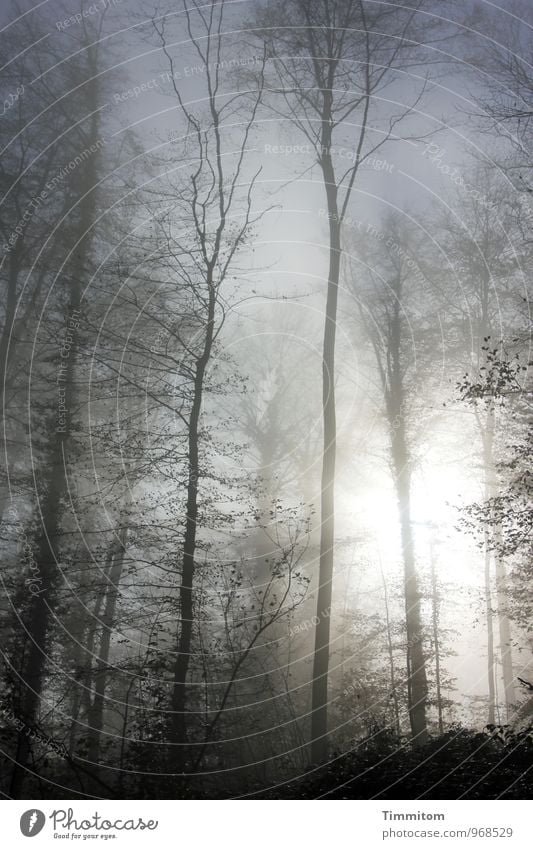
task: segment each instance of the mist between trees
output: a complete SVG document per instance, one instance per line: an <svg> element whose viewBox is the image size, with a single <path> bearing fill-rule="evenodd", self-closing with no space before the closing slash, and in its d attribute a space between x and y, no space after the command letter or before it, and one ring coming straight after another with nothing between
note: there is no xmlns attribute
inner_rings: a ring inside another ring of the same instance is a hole
<svg viewBox="0 0 533 849"><path fill-rule="evenodd" d="M533 102L528 3L514 2L504 9L479 2L304 0L199 3L179 0L151 10L136 0L58 1L28 11L12 1L2 14L4 47L0 225L2 302L0 339L3 463L1 505L1 790L12 798L369 797L520 797L526 794L532 743L530 377L531 158L529 133Z"/></svg>

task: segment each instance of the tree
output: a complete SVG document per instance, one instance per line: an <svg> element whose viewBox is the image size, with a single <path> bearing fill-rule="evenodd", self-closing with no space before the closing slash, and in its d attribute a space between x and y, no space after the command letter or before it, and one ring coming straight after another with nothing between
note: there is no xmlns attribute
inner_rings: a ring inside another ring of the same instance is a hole
<svg viewBox="0 0 533 849"><path fill-rule="evenodd" d="M459 362L468 359L471 378L490 369L490 338L509 338L516 330L520 306L520 281L519 262L514 239L517 233L507 180L484 165L478 164L476 168L477 182L483 193L483 201L463 195L457 200L460 217L446 215L444 243L457 274L457 283L465 297L460 299L455 295L457 288L452 286L448 299L460 330L457 348ZM487 632L488 722L494 722L496 685L495 674L494 629L498 627L507 708L509 712L514 701L511 637L505 601L507 578L505 565L493 547L492 538L499 533L497 525L491 528L487 525L485 529L484 566L485 600ZM486 404L471 403L480 446L484 499L491 499L496 493L495 453L497 448L498 432L495 406L488 399ZM494 218L493 209L499 209L498 219Z"/></svg>
<svg viewBox="0 0 533 849"><path fill-rule="evenodd" d="M334 565L335 531L335 474L336 450L335 355L338 293L343 243L342 225L349 209L360 165L390 139L396 137L398 125L418 104L424 89L423 83L409 107L387 113L381 98L413 56L413 32L422 3L406 8L399 3L371 7L359 0L322 0L310 4L304 0L292 0L288 3L275 2L259 15L256 23L268 46L268 55L272 59L279 97L274 102L274 110L290 121L310 144L324 187L329 228L329 262L326 295L322 359L322 393L323 439L320 526L320 555L317 582L317 610L312 689L311 732L311 760L315 763L325 762L328 754L327 722L330 619Z"/></svg>
<svg viewBox="0 0 533 849"><path fill-rule="evenodd" d="M506 459L497 464L491 452L491 486L486 488L484 501L466 506L461 521L463 528L481 535L486 557L492 553L496 564L496 585L500 631L500 648L507 721L512 719L516 702L511 647L510 619L524 620L529 631L528 606L524 611L523 581L530 578L526 551L529 544L533 519L530 502L531 490L531 477L524 461L529 454L531 439L527 409L530 392L520 379L527 370L518 353L511 357L507 355L503 343L493 348L489 336L482 347L484 364L477 374L466 373L458 385L461 399L477 408L481 406L488 409L493 423L502 412L507 412L508 444ZM511 613L513 595L505 564L508 559L518 555L518 564L514 578L518 583L518 604ZM494 710L489 713L489 724L494 724Z"/></svg>
<svg viewBox="0 0 533 849"><path fill-rule="evenodd" d="M428 345L428 329L423 314L414 318L412 314L414 303L422 304L427 295L424 291L424 280L417 263L417 245L404 224L391 215L381 231L374 227L377 239L373 245L368 241L359 245L359 259L364 269L349 267L347 272L351 279L350 287L373 352L383 394L384 411L387 424L392 472L398 503L404 578L408 707L412 736L417 745L424 745L428 739L426 708L428 689L424 645L425 631L422 619L420 581L417 572L411 511L411 494L414 461L409 429L415 391L421 380L421 351ZM413 332L417 333L417 354L415 358ZM364 284L357 282L363 276Z"/></svg>
<svg viewBox="0 0 533 849"><path fill-rule="evenodd" d="M31 409L33 450L43 465L37 478L35 464L31 471L35 500L35 518L28 523L28 535L31 539L32 567L36 585L21 605L16 629L21 635L23 646L18 658L14 654L8 662L20 678L16 709L28 729L38 724L51 639L57 607L65 503L68 499L71 438L76 426L78 343L84 286L92 268L94 228L97 206L97 190L102 154L101 120L98 107L100 94L98 77L99 49L94 30L84 27L80 38L82 61L61 63L48 75L43 72L40 90L51 127L62 128L58 143L36 151L34 160L27 167L35 165L37 179L45 181L45 196L57 194L50 237L40 232L43 243L30 245L36 253L31 258L40 271L33 297L36 301L42 286L49 286L42 308L50 310L37 342L42 358L32 379L39 381L41 394ZM23 728L18 735L15 761L11 782L11 795L19 796L31 753L31 740ZM31 119L23 129L23 138L31 139ZM22 143L22 149L33 150L35 143ZM60 226L63 241L67 235L66 246L56 235ZM51 236L55 251L50 251L47 245ZM68 99L70 110L62 101Z"/></svg>
<svg viewBox="0 0 533 849"><path fill-rule="evenodd" d="M194 224L184 243L177 238L173 249L180 257L181 285L187 287L191 296L197 332L191 350L191 401L189 413L183 419L187 432L187 497L184 541L180 567L180 624L178 630L176 658L173 673L172 704L172 742L183 748L187 739L187 683L195 615L193 595L196 544L199 518L199 483L202 476L200 457L200 421L207 370L224 317L224 298L222 291L236 254L260 216L252 212L252 198L258 171L251 175L243 198L240 189L245 174L248 143L262 95L262 84L258 85L251 102L246 94L230 97L220 90L220 71L225 42L222 35L225 12L225 3L213 4L205 16L199 4L184 5L186 24L191 44L201 64L206 93L207 121L188 105L180 88L173 58L167 45L164 22L152 21L169 65L169 73L181 114L185 122L186 151L194 164L190 174L190 184L179 191L175 203ZM245 110L231 165L226 164L225 122L240 108Z"/></svg>

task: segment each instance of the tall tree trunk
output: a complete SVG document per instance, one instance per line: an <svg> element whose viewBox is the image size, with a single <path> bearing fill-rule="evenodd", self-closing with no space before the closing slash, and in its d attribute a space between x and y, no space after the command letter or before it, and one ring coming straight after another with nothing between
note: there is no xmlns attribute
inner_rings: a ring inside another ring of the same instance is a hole
<svg viewBox="0 0 533 849"><path fill-rule="evenodd" d="M491 546L491 535L487 526L484 527L484 583L487 633L487 669L488 691L488 724L495 725L496 715L496 691L494 641L494 616L492 603ZM493 428L491 424L492 419L489 413L483 426L480 417L476 417L480 428L483 451L483 472L485 479L484 489L485 501L490 498L491 485L490 481L492 460Z"/></svg>
<svg viewBox="0 0 533 849"><path fill-rule="evenodd" d="M40 513L41 529L37 539L35 558L35 591L31 593L24 627L29 640L29 646L25 659L23 674L24 687L21 702L21 714L30 729L36 722L38 715L47 657L47 642L52 612L56 602L57 564L60 558L59 549L62 502L66 491L66 451L71 430L71 411L74 406L76 342L74 338L61 378L61 383L64 389L63 401L66 411L60 425L55 430L51 437L50 453L47 460L48 478ZM15 798L19 797L30 752L29 737L22 731L18 736L16 762L12 776L11 795ZM70 307L72 314L78 311L80 300L80 287L78 281L72 281Z"/></svg>
<svg viewBox="0 0 533 849"><path fill-rule="evenodd" d="M311 726L311 761L316 764L326 762L328 753L327 726L329 653L330 643L330 619L334 558L334 495L336 448L335 360L336 321L341 252L341 238L337 199L337 189L330 151L331 145L330 108L325 107L326 119L323 123L323 150L322 165L328 206L330 238L329 255L329 266L323 346L322 373L323 451L321 489L321 525L316 624L313 669Z"/></svg>
<svg viewBox="0 0 533 849"><path fill-rule="evenodd" d="M25 723L31 728L37 721L47 659L48 638L53 609L56 603L57 564L59 560L60 527L63 498L68 494L66 475L67 450L70 438L75 397L75 381L78 335L75 331L68 356L59 360L62 369L58 372L57 383L63 390L64 418L58 419L54 410L55 424L59 423L51 435L47 464L48 474L40 510L41 529L37 541L35 559L38 591L31 595L24 627L29 640L29 647L22 672L24 685L20 711ZM79 318L81 303L81 280L85 272L92 242L92 231L96 202L95 191L97 168L97 154L93 154L84 166L83 174L78 174L79 218L75 251L71 263L72 270L69 276L70 297L67 318ZM19 799L30 754L29 736L22 729L17 738L17 754L11 781L11 796ZM95 110L90 120L90 137L95 143L98 139L99 117ZM92 87L88 97L93 106L96 101L96 89Z"/></svg>
<svg viewBox="0 0 533 849"><path fill-rule="evenodd" d="M192 404L188 429L188 474L185 531L181 570L180 601L180 624L174 672L172 698L172 742L179 745L177 756L179 763L184 761L183 747L187 740L186 685L190 659L194 617L193 594L198 513L199 455L199 424L203 398L205 374L210 358L213 345L216 295L213 279L213 267L210 267L208 278L208 309L203 348L201 355L196 362Z"/></svg>
<svg viewBox="0 0 533 849"><path fill-rule="evenodd" d="M15 458L12 449L8 460L8 436L7 415L8 401L6 394L9 387L9 354L11 350L11 367L16 363L16 341L14 337L14 325L17 301L17 291L19 272L19 252L16 245L9 257L7 276L7 290L5 298L5 308L4 321L0 337L0 399L2 431L2 453L7 461L6 468L4 469L5 479L0 480L0 519L3 519L4 513L10 501L10 489L9 482L12 477L11 469L14 465L18 451L15 451Z"/></svg>
<svg viewBox="0 0 533 849"><path fill-rule="evenodd" d="M490 540L488 531L485 527L484 536L484 579L487 637L487 670L488 692L488 724L494 725L495 721L496 696L495 691L495 670L494 647L493 620L491 582L491 563Z"/></svg>
<svg viewBox="0 0 533 849"><path fill-rule="evenodd" d="M91 689L93 681L93 669L92 665L95 654L95 645L101 612L105 599L105 588L97 596L91 615L85 638L85 644L82 649L82 664L86 663L86 668L82 674L83 686L82 702L86 718L91 710ZM104 576L108 575L111 569L114 552L110 545L106 558L104 569Z"/></svg>
<svg viewBox="0 0 533 849"><path fill-rule="evenodd" d="M274 484L271 471L273 459L273 451L270 444L262 445L261 456L261 468L267 471L261 474L259 483L260 489L257 496L256 507L259 520L255 536L255 559L253 579L256 586L268 581L271 570L271 560L273 544L268 532L271 517L270 513L274 498Z"/></svg>
<svg viewBox="0 0 533 849"><path fill-rule="evenodd" d="M35 574L35 591L31 594L24 626L28 640L28 647L22 672L23 680L20 713L28 728L32 728L37 721L41 694L47 657L47 639L52 608L55 602L56 564L59 558L57 551L61 498L63 491L63 434L57 434L53 448L53 453L48 462L50 470L46 495L41 514L42 532L39 537L35 558L36 567ZM12 776L10 794L14 798L21 798L20 795L31 750L28 736L24 729L18 734L16 760Z"/></svg>
<svg viewBox="0 0 533 849"><path fill-rule="evenodd" d="M14 341L12 337L13 331L17 300L17 287L19 272L19 253L16 248L9 255L7 279L7 291L5 301L5 310L4 321L0 337L0 398L3 404L8 381L8 353L10 346L14 346Z"/></svg>
<svg viewBox="0 0 533 849"><path fill-rule="evenodd" d="M397 431L393 446L393 457L401 533L401 540L404 570L404 584L407 648L406 656L407 664L408 710L413 740L418 745L423 745L428 739L426 714L427 692L427 682L424 653L420 595L416 571L410 509L410 471L407 464L407 452L401 426Z"/></svg>
<svg viewBox="0 0 533 849"><path fill-rule="evenodd" d="M508 596L507 578L505 564L499 553L499 548L501 544L501 531L496 521L491 525L491 533L485 532L485 549L492 547L494 551L495 579L498 627L500 644L500 655L502 670L506 716L507 722L511 719L516 698L514 687L511 629L507 611L508 603ZM493 406L490 402L482 432L483 455L485 482L485 499L488 501L497 495L497 490L494 456L495 418ZM489 591L491 583L489 572ZM488 556L490 563L490 550Z"/></svg>
<svg viewBox="0 0 533 849"><path fill-rule="evenodd" d="M408 699L408 710L413 740L416 745L423 745L428 739L426 711L427 701L427 681L423 643L423 632L420 594L416 569L411 514L411 465L407 440L405 407L406 397L404 382L404 364L402 360L402 279L400 271L392 284L394 296L387 337L387 367L385 385L386 405L390 431L392 464L398 505L401 536L401 545L404 569L404 588L407 646L406 655Z"/></svg>
<svg viewBox="0 0 533 849"><path fill-rule="evenodd" d="M74 638L72 662L74 680L80 684L74 687L71 695L69 743L69 754L74 755L79 734L79 723L78 719L81 711L84 710L86 717L90 707L90 690L92 669L91 667L97 626L104 597L103 593L99 593L90 616L87 615L87 609L84 603L80 604L77 611L77 617L79 621L77 629L70 628L70 633ZM108 562L104 571L107 571Z"/></svg>
<svg viewBox="0 0 533 849"><path fill-rule="evenodd" d="M106 573L107 588L105 594L105 603L101 621L101 626L98 658L94 675L94 694L87 718L89 729L89 741L88 752L89 760L94 764L99 763L101 734L104 723L105 695L107 683L109 678L109 658L111 638L115 622L116 608L123 565L127 534L127 528L123 527L120 532L118 544L114 542L110 565Z"/></svg>
<svg viewBox="0 0 533 849"><path fill-rule="evenodd" d="M391 626L388 598L388 590L386 581L380 561L380 570L384 592L384 601L386 622L387 638L387 649L389 661L391 690L391 694L393 702L396 735L400 737L401 733L401 728L398 695L396 689L396 680L393 648Z"/></svg>
<svg viewBox="0 0 533 849"><path fill-rule="evenodd" d="M430 561L431 575L432 597L432 624L435 659L436 692L439 734L443 734L444 730L441 682L440 657L439 620L439 601L434 552L432 543L430 543Z"/></svg>
<svg viewBox="0 0 533 849"><path fill-rule="evenodd" d="M496 594L498 609L498 618L502 672L506 713L506 721L510 722L513 716L516 699L513 670L512 639L510 623L508 615L508 586L505 562L498 552L498 547L501 542L501 533L499 527L495 527L496 542L495 561L496 583Z"/></svg>

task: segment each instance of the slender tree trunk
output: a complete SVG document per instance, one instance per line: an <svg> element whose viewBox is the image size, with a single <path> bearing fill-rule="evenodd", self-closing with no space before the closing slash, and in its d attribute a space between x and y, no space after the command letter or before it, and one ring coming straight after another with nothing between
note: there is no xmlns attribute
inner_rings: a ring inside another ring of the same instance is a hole
<svg viewBox="0 0 533 849"><path fill-rule="evenodd" d="M485 527L484 536L484 579L487 633L487 669L488 691L488 724L494 725L495 721L495 708L496 704L495 683L495 670L494 647L493 624L492 598L491 585L491 563L490 542L488 530Z"/></svg>
<svg viewBox="0 0 533 849"><path fill-rule="evenodd" d="M105 598L105 588L97 596L91 616L82 655L82 665L86 663L86 670L82 677L83 682L82 697L83 708L85 713L85 717L88 718L91 708L91 690L93 683L93 659L95 655L94 649L99 622L102 608ZM110 546L106 559L104 570L104 576L108 575L111 568L113 555L113 550Z"/></svg>
<svg viewBox="0 0 533 849"><path fill-rule="evenodd" d="M90 617L88 617L84 604L80 605L78 613L80 624L79 636L75 640L72 662L75 680L79 681L79 686L74 687L71 699L70 717L71 723L69 738L69 754L74 755L78 736L78 718L82 709L88 715L90 707L90 688L92 680L92 662L97 623L100 618L100 613L103 602L103 593L99 593ZM110 563L106 563L105 572ZM89 624L87 628L87 618L89 618Z"/></svg>
<svg viewBox="0 0 533 849"><path fill-rule="evenodd" d="M440 656L439 621L439 600L433 546L431 543L430 550L430 562L431 574L432 596L432 617L433 639L435 655L436 695L437 701L438 723L439 734L443 734L444 730L441 685Z"/></svg>
<svg viewBox="0 0 533 849"><path fill-rule="evenodd" d="M508 601L507 596L508 592L506 571L505 564L498 551L501 540L501 531L497 523L493 523L491 528L493 540L498 630L499 631L500 649L506 716L507 722L512 716L514 703L516 699L514 687L511 630L507 611ZM494 463L494 445L495 423L494 409L491 405L487 411L485 425L482 431L483 455L485 482L485 497L487 501L495 497L497 492ZM486 529L485 534L486 564L485 571L489 570L488 580L489 590L491 596L490 558L491 535ZM492 621L491 628L492 655L494 654ZM492 665L494 671L494 656L492 656ZM489 703L491 698L489 689Z"/></svg>
<svg viewBox="0 0 533 849"><path fill-rule="evenodd" d="M323 171L328 205L330 232L330 249L322 364L323 453L321 491L321 525L316 624L313 670L311 728L311 761L316 764L323 763L327 760L328 750L327 730L330 621L334 559L334 495L336 448L335 365L335 348L338 292L341 252L340 225L338 218L337 190L332 162L329 152L331 145L331 131L328 125L325 132L323 149L327 151L323 156Z"/></svg>
<svg viewBox="0 0 533 849"><path fill-rule="evenodd" d="M390 427L392 464L398 504L404 572L404 589L407 643L406 659L407 667L408 709L413 740L416 745L423 745L428 739L426 711L428 690L423 643L423 632L420 594L417 577L411 516L411 467L407 440L405 407L404 368L402 360L402 319L401 314L402 292L402 281L400 273L393 283L395 299L393 303L387 342L387 373L385 389L387 412Z"/></svg>
<svg viewBox="0 0 533 849"><path fill-rule="evenodd" d="M428 739L426 714L427 692L427 682L423 644L423 637L420 596L416 571L410 511L410 473L407 467L406 449L402 442L401 428L399 428L394 443L393 452L401 534L401 540L404 568L404 584L407 644L407 664L408 710L413 740L418 745L423 745Z"/></svg>
<svg viewBox="0 0 533 849"><path fill-rule="evenodd" d="M111 638L115 621L117 600L119 595L119 587L122 573L127 534L127 527L120 530L120 539L118 545L114 544L110 566L106 573L107 588L105 595L105 603L101 623L100 640L98 658L94 675L94 692L92 701L87 717L89 729L89 741L88 752L89 760L94 764L99 763L101 734L104 724L105 695L107 683L109 678L109 658Z"/></svg>
<svg viewBox="0 0 533 849"><path fill-rule="evenodd" d="M498 609L498 616L500 647L506 714L506 722L511 721L516 701L513 670L512 643L511 629L508 614L508 589L506 568L503 560L496 549L495 555L496 587L496 593ZM497 546L500 538L499 530L497 527L495 533Z"/></svg>
<svg viewBox="0 0 533 849"><path fill-rule="evenodd" d="M401 728L398 695L396 689L396 681L391 627L388 597L388 590L386 581L380 561L380 569L384 593L384 600L387 635L387 649L389 661L390 672L391 692L393 703L396 735L400 737L401 733Z"/></svg>
<svg viewBox="0 0 533 849"><path fill-rule="evenodd" d="M17 290L19 271L19 256L16 246L9 256L7 278L7 289L5 301L5 310L4 321L0 337L0 400L2 431L2 454L7 460L7 442L6 437L8 433L7 422L7 415L8 401L6 397L6 393L9 386L8 354L11 349L11 366L15 363L16 341L13 336L17 299ZM0 480L0 518L2 518L10 500L9 483L12 476L11 469L15 460L12 451L5 471L5 480Z"/></svg>
<svg viewBox="0 0 533 849"><path fill-rule="evenodd" d="M208 289L209 293L208 310L202 354L196 362L193 397L188 430L188 475L185 530L181 572L180 603L181 624L179 632L174 672L172 699L172 742L183 747L187 740L186 685L190 659L194 617L193 592L198 512L199 454L199 424L203 398L205 374L210 358L213 344L216 295L212 277L213 271L211 267L208 277ZM183 748L177 752L178 761L183 761Z"/></svg>
<svg viewBox="0 0 533 849"><path fill-rule="evenodd" d="M262 477L260 484L261 490L258 495L256 505L259 521L255 536L255 549L254 582L256 586L269 581L271 565L268 561L272 554L272 541L269 536L267 530L271 519L270 512L272 508L274 488L271 474L268 470ZM262 468L270 470L272 461L272 451L262 450Z"/></svg>
<svg viewBox="0 0 533 849"><path fill-rule="evenodd" d="M5 392L8 382L8 354L9 348L14 346L15 341L12 337L17 299L17 287L19 272L19 256L16 247L9 255L7 279L7 290L5 302L5 310L4 321L0 338L0 399L3 405Z"/></svg>

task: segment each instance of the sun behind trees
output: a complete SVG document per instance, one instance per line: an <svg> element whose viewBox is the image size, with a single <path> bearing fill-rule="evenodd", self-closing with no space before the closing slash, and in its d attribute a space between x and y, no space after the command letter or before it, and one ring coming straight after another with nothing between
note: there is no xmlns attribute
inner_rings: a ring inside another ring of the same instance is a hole
<svg viewBox="0 0 533 849"><path fill-rule="evenodd" d="M202 4L186 0L148 11L143 4L81 4L81 12L66 1L24 12L13 1L2 34L4 49L0 226L2 232L0 353L3 414L1 664L1 792L12 798L383 798L524 796L531 748L530 572L527 547L531 522L528 459L530 412L528 285L531 248L527 142L530 77L520 56L532 47L503 9L476 13L426 0L411 5L342 0ZM486 26L503 33L494 49L476 34ZM507 64L506 43L513 47L516 64Z"/></svg>

